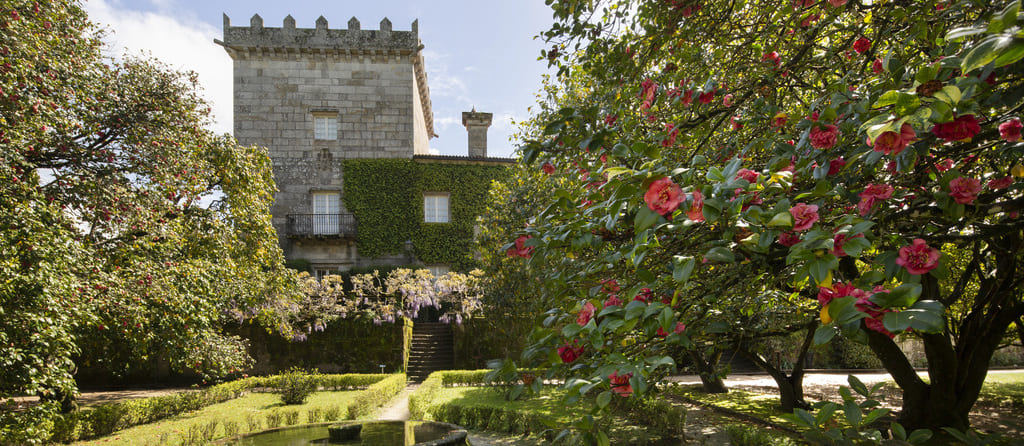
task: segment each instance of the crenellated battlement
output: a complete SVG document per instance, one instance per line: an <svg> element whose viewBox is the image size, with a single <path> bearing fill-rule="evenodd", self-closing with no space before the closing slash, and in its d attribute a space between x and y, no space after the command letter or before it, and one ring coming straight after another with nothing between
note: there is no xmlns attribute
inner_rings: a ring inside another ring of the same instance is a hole
<svg viewBox="0 0 1024 446"><path fill-rule="evenodd" d="M321 16L317 19L315 28L296 28L294 19L290 15L284 18L281 28L266 27L262 18L257 14L251 18L249 26L232 26L230 18L225 14L223 18L223 42L219 42L231 53L236 52L268 50L278 50L302 52L311 52L338 51L346 53L359 52L364 50L372 53L393 52L408 54L417 52L422 47L418 35L418 20L411 23L411 31L394 31L389 19L385 18L380 22L378 30L363 30L358 19L354 17L349 20L346 29L330 29L326 18Z"/></svg>

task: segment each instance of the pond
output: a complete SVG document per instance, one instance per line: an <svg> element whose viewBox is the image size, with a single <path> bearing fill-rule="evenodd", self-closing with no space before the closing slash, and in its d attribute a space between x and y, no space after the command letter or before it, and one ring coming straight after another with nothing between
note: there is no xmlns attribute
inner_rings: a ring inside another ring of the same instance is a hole
<svg viewBox="0 0 1024 446"><path fill-rule="evenodd" d="M245 435L227 440L221 444L243 446L287 446L332 445L419 446L470 445L466 431L458 426L446 423L423 421L368 421L364 422L330 423L292 427L280 428Z"/></svg>

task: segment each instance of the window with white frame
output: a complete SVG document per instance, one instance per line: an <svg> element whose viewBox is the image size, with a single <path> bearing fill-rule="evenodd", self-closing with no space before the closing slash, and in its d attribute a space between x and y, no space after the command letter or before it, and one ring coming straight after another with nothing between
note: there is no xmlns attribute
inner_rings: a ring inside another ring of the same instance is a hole
<svg viewBox="0 0 1024 446"><path fill-rule="evenodd" d="M340 196L339 192L313 192L313 208L312 225L314 234L329 235L335 235L339 233L340 227L339 216L340 218Z"/></svg>
<svg viewBox="0 0 1024 446"><path fill-rule="evenodd" d="M446 265L427 265L426 267L435 278L438 278L448 273L450 268Z"/></svg>
<svg viewBox="0 0 1024 446"><path fill-rule="evenodd" d="M424 194L424 221L430 223L449 223L449 193L430 192Z"/></svg>
<svg viewBox="0 0 1024 446"><path fill-rule="evenodd" d="M315 134L315 140L337 140L337 115L333 113L329 114L314 114Z"/></svg>

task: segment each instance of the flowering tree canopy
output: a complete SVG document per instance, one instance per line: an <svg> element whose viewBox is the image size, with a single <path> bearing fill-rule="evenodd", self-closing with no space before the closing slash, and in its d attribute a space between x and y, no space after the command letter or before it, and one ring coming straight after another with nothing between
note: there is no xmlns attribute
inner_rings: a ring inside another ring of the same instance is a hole
<svg viewBox="0 0 1024 446"><path fill-rule="evenodd" d="M807 328L815 318L823 324L812 335L819 344L840 333L868 344L905 392L900 419L909 427L965 427L991 357L1009 327L1024 314L1024 221L1019 214L1024 204L1024 146L1019 141L1024 41L1020 36L1019 2L815 2L663 0L594 2L568 0L551 3L556 23L541 35L554 45L542 55L558 69L564 97L535 117L541 131L522 145L523 162L566 179L518 236L530 253L509 240L505 248L547 266L542 278L550 300L557 301L527 356L564 374L573 395L598 392L597 407L607 406L612 396L642 396L674 367L669 348L693 348L706 336L728 332L740 336L790 323ZM930 383L920 379L892 338L896 335L920 337L929 361ZM776 316L746 327L737 323L760 313Z"/></svg>

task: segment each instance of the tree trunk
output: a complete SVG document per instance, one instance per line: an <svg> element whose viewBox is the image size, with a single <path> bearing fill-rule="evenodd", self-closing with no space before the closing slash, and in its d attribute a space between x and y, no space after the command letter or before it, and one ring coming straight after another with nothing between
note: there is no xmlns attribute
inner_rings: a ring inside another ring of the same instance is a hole
<svg viewBox="0 0 1024 446"><path fill-rule="evenodd" d="M721 351L715 351L710 355L706 357L699 349L696 348L689 351L691 357L697 369L698 374L702 382L703 390L707 393L727 393L728 391L720 374L716 373L717 365L721 357Z"/></svg>
<svg viewBox="0 0 1024 446"><path fill-rule="evenodd" d="M737 347L738 351L757 365L770 375L776 383L780 394L780 403L782 411L791 412L797 408L810 409L809 405L804 398L802 386L806 356L812 343L815 329L818 325L816 319L808 324L805 337L791 374L787 375L785 371L775 366L765 358L748 348L746 344Z"/></svg>

